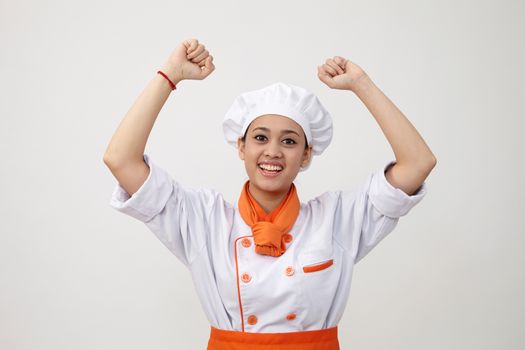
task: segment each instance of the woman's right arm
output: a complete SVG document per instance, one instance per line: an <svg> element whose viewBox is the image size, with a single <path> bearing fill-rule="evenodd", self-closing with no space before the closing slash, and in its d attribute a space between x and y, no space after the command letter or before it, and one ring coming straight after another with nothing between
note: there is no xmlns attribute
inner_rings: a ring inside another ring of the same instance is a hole
<svg viewBox="0 0 525 350"><path fill-rule="evenodd" d="M127 113L113 135L104 155L103 160L117 180L130 196L138 190L147 178L150 170L143 158L146 143L158 115L172 90L167 80L158 73L148 84ZM194 79L201 80L207 77L216 68L213 64L213 58L205 48L197 39L188 39L183 42L172 53L162 70L176 86L183 79Z"/></svg>

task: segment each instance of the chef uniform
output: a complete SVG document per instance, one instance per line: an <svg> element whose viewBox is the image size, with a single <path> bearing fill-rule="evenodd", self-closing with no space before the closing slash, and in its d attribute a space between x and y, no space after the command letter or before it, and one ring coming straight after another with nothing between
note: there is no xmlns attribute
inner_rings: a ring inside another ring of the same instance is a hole
<svg viewBox="0 0 525 350"><path fill-rule="evenodd" d="M354 265L395 228L400 217L406 215L426 194L425 182L412 196L393 186L386 180L385 171L396 162L392 161L370 174L364 182L353 191L328 191L307 202L298 202L296 220L288 231L282 235L282 250L275 256L258 253L259 241L240 211L239 203L227 203L221 194L211 189L194 189L181 185L151 159L149 155L144 154L144 160L150 168L148 177L139 189L131 196L117 183L110 202L112 207L143 222L174 255L190 270L198 296L211 327L208 349L339 349L337 327L347 303ZM240 95L225 116L223 128L227 141L233 145L256 117L265 114L280 114L291 118L302 126L314 154L320 154L328 145L332 137L331 117L314 95L299 87L282 83L276 83L265 88Z"/></svg>

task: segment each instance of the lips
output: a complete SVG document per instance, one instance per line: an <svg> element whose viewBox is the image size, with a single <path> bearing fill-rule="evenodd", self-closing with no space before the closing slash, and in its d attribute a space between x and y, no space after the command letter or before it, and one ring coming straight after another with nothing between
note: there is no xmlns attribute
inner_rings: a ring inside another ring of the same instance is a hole
<svg viewBox="0 0 525 350"><path fill-rule="evenodd" d="M275 162L262 162L258 164L258 169L260 173L264 176L269 177L274 177L278 175L282 172L283 168L284 167L280 164Z"/></svg>
<svg viewBox="0 0 525 350"><path fill-rule="evenodd" d="M259 163L259 168L263 169L261 170L272 171L280 171L284 168L282 166L277 164L273 164L261 163L260 165Z"/></svg>

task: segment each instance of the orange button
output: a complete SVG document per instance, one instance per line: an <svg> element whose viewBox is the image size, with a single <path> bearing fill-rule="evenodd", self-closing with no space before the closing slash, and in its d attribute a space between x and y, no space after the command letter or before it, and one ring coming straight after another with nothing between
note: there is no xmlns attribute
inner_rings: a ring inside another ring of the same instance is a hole
<svg viewBox="0 0 525 350"><path fill-rule="evenodd" d="M244 238L243 240L242 238L241 244L242 242L242 246L247 248L251 246L251 242L250 239L246 238Z"/></svg>
<svg viewBox="0 0 525 350"><path fill-rule="evenodd" d="M241 280L246 283L250 282L251 280L251 276L247 273L243 273L241 276Z"/></svg>
<svg viewBox="0 0 525 350"><path fill-rule="evenodd" d="M285 271L286 275L288 276L292 276L294 274L294 270L292 266L288 266Z"/></svg>
<svg viewBox="0 0 525 350"><path fill-rule="evenodd" d="M284 240L285 243L289 243L293 240L293 236L290 234L288 233L283 236Z"/></svg>
<svg viewBox="0 0 525 350"><path fill-rule="evenodd" d="M295 313L291 313L286 316L287 320L294 320L296 318L296 314Z"/></svg>
<svg viewBox="0 0 525 350"><path fill-rule="evenodd" d="M255 325L257 322L257 317L254 315L250 315L248 318L248 323L251 325Z"/></svg>

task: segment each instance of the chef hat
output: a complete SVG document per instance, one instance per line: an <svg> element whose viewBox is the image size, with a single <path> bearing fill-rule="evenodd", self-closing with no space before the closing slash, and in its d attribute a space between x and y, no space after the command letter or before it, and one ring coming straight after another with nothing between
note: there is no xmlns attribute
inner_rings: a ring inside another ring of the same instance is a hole
<svg viewBox="0 0 525 350"><path fill-rule="evenodd" d="M236 148L238 138L243 136L253 120L262 115L269 114L275 114L287 117L298 123L305 133L308 144L312 146L313 155L321 154L330 143L332 139L332 117L315 95L303 88L289 84L278 82L261 89L243 93L236 98L224 117L223 124L223 131L227 142Z"/></svg>

